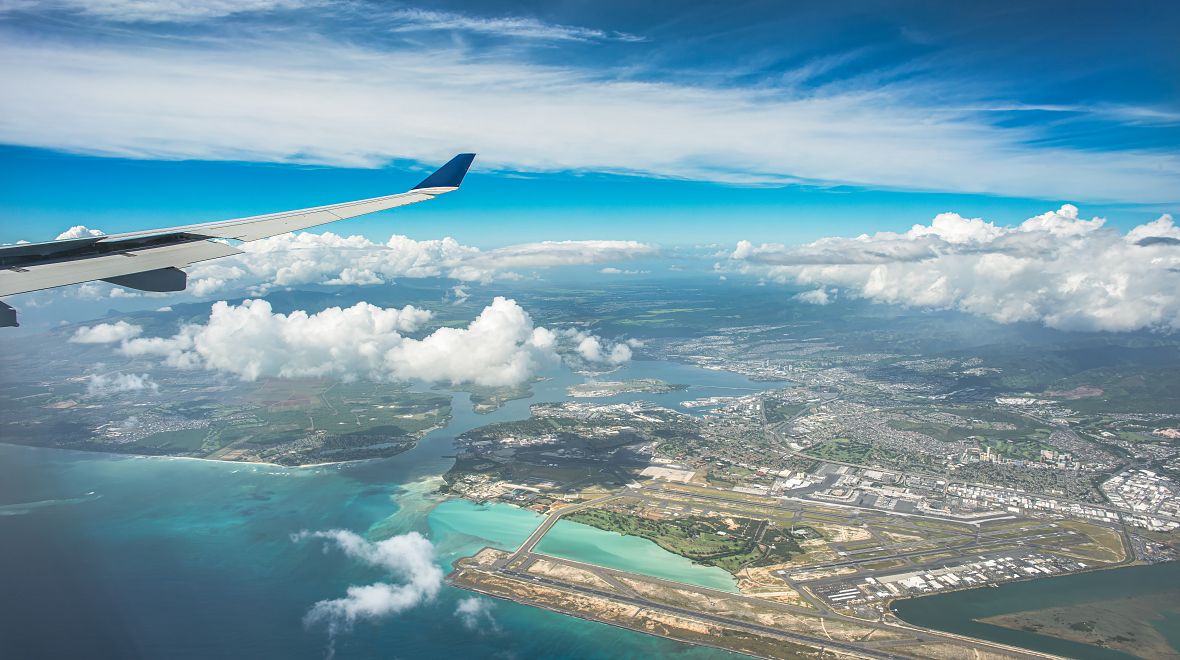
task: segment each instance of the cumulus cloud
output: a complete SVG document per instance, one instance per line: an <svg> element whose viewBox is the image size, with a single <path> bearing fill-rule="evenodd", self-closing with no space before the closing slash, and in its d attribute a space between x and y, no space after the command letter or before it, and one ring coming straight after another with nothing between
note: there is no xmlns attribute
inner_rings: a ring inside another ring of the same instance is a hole
<svg viewBox="0 0 1180 660"><path fill-rule="evenodd" d="M454 614L467 630L478 631L485 625L494 630L499 629L492 615L493 601L477 597L464 597L458 603Z"/></svg>
<svg viewBox="0 0 1180 660"><path fill-rule="evenodd" d="M9 73L7 94L0 96L0 142L84 153L142 158L251 160L373 167L404 159L440 163L456 144L479 145L482 166L517 171L597 171L741 183L825 182L895 188L1156 203L1175 202L1180 180L1180 157L1166 150L1129 149L1093 152L1050 144L1039 127L1000 125L990 111L945 103L941 91L899 81L887 86L810 88L694 84L608 75L592 67L556 66L520 61L519 51L473 54L460 45L432 44L427 58L417 46L389 45L387 40L340 40L335 33L300 32L297 26L244 39L152 39L148 48L133 35L63 43L10 26L0 41L0 68Z"/></svg>
<svg viewBox="0 0 1180 660"><path fill-rule="evenodd" d="M142 333L143 327L124 321L118 321L114 324L104 323L92 326L78 328L69 340L74 343L91 344L113 343L136 337Z"/></svg>
<svg viewBox="0 0 1180 660"><path fill-rule="evenodd" d="M631 360L632 352L628 343L609 343L584 331L573 329L562 330L561 336L569 341L573 347L574 352L586 362L596 364L618 365Z"/></svg>
<svg viewBox="0 0 1180 660"><path fill-rule="evenodd" d="M575 353L588 362L619 364L631 358L631 350L624 344L612 344L582 331L567 330L559 333L534 325L532 318L513 300L497 297L465 328L441 327L419 339L406 335L421 329L433 316L431 312L413 307L382 308L363 302L345 309L333 307L311 315L304 311L277 314L266 300L247 300L239 305L216 302L206 323L183 325L176 334L166 337L140 337L141 328L121 322L80 329L73 340L85 343L120 343L119 352L130 357L159 356L167 365L183 369L208 369L233 374L244 380L263 378L333 377L348 380L364 377L376 380L405 380L493 386L518 385L561 360L559 351Z"/></svg>
<svg viewBox="0 0 1180 660"><path fill-rule="evenodd" d="M1156 220L1133 228L1126 236L1126 241L1140 245L1165 244L1177 244L1180 240L1180 228L1175 225L1171 215L1165 214Z"/></svg>
<svg viewBox="0 0 1180 660"><path fill-rule="evenodd" d="M798 294L795 298L804 302L817 305L826 305L831 302L831 298L828 292L825 288L821 287L816 289Z"/></svg>
<svg viewBox="0 0 1180 660"><path fill-rule="evenodd" d="M357 620L374 620L398 614L435 598L442 586L443 572L434 562L435 551L430 541L415 531L372 543L349 530L336 530L311 532L305 531L293 536L293 541L298 542L308 539L321 539L340 550L348 557L369 566L383 570L398 583L380 582L359 586L348 586L345 597L320 601L314 604L304 617L304 622L308 627L324 625L331 636L350 630Z"/></svg>
<svg viewBox="0 0 1180 660"><path fill-rule="evenodd" d="M731 255L730 268L783 282L838 287L851 294L886 303L961 310L1003 322L1030 321L1065 330L1128 331L1144 328L1180 330L1180 239L1180 231L1168 214L1123 234L1106 227L1103 218L1081 219L1077 207L1066 205L1057 210L1036 216L1012 228L951 213L940 214L930 225L916 225L905 233L884 232L852 238L827 238L797 247L739 243Z"/></svg>
<svg viewBox="0 0 1180 660"><path fill-rule="evenodd" d="M57 236L55 240L71 239L104 236L106 233L98 229L90 229L83 225L76 225L61 233Z"/></svg>
<svg viewBox="0 0 1180 660"><path fill-rule="evenodd" d="M114 394L129 392L142 392L146 391L154 393L158 391L158 384L153 381L147 373L141 374L115 372L110 374L90 374L87 383L87 395L92 396L108 396Z"/></svg>
<svg viewBox="0 0 1180 660"><path fill-rule="evenodd" d="M461 304L467 301L470 297L470 293L468 289L461 285L457 285L451 288L451 296L455 304Z"/></svg>
<svg viewBox="0 0 1180 660"><path fill-rule="evenodd" d="M513 278L521 276L514 271L622 261L658 254L658 248L641 242L610 240L552 241L515 245L489 250L466 246L451 238L418 241L396 234L383 244L358 236L344 237L328 232L321 234L303 233L282 235L244 244L240 248L243 254L195 265L189 269L191 291L198 296L207 296L228 287L249 288L258 294L270 288L314 284L337 285L367 285L385 283L400 278L446 277L469 282L485 282L502 277Z"/></svg>
<svg viewBox="0 0 1180 660"><path fill-rule="evenodd" d="M84 282L76 287L70 287L61 291L60 296L68 298L75 298L83 300L123 299L142 298L163 298L172 294L160 292L145 292L129 290L121 287L113 286L107 282Z"/></svg>

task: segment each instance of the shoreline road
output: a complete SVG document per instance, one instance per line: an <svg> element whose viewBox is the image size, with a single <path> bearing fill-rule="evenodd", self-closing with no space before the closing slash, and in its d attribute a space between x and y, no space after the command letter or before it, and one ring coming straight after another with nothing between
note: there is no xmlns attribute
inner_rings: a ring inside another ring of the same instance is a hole
<svg viewBox="0 0 1180 660"><path fill-rule="evenodd" d="M565 515L619 498L621 494L611 494L562 508L549 514L545 519L521 545L517 550L506 558L495 563L497 568L512 564L529 555L547 532Z"/></svg>

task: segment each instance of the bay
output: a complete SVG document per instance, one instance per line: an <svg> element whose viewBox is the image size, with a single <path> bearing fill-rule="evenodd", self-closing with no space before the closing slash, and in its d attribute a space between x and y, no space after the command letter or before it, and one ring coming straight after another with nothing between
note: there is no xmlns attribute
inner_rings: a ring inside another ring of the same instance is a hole
<svg viewBox="0 0 1180 660"><path fill-rule="evenodd" d="M482 505L439 497L435 491L452 460L454 438L466 430L494 422L527 418L531 402L565 400L565 388L586 379L563 369L534 385L532 397L510 402L488 415L473 412L468 394L453 392L453 418L409 451L388 459L298 469L200 460L132 457L0 444L0 656L19 658L60 657L115 658L319 658L328 654L328 637L323 629L303 626L303 615L318 601L343 597L347 587L389 579L378 570L358 564L319 542L292 538L303 530L349 530L375 540L416 530L432 540L444 571L457 559L488 545L514 549L540 521L536 514L506 505ZM473 594L445 586L435 600L394 617L360 622L334 640L335 657L499 657L596 658L644 657L717 658L727 654L502 601L493 601L491 621L470 630L454 615L457 603ZM698 396L751 392L775 386L731 374L662 363L635 364L610 377L661 377L676 383L692 377L708 386L656 396L669 407Z"/></svg>
<svg viewBox="0 0 1180 660"><path fill-rule="evenodd" d="M898 616L911 624L1085 660L1122 660L1133 656L1119 651L1036 633L983 623L979 619L1012 613L1082 605L1124 598L1140 598L1175 590L1180 582L1180 563L1170 562L1160 564L1119 568L1065 576L1004 584L994 588L982 588L896 601L894 608ZM1176 626L1180 621L1180 602L1176 602L1170 611L1160 612L1162 620L1154 624L1180 656Z"/></svg>

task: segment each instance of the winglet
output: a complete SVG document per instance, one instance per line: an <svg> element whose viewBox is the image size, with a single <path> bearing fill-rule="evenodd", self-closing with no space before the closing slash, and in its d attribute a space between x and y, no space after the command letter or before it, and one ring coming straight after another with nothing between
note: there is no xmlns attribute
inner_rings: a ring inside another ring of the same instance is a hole
<svg viewBox="0 0 1180 660"><path fill-rule="evenodd" d="M18 327L17 314L14 308L0 301L0 327Z"/></svg>
<svg viewBox="0 0 1180 660"><path fill-rule="evenodd" d="M456 156L416 186L414 190L430 188L458 188L471 165L475 157L475 153L464 153Z"/></svg>

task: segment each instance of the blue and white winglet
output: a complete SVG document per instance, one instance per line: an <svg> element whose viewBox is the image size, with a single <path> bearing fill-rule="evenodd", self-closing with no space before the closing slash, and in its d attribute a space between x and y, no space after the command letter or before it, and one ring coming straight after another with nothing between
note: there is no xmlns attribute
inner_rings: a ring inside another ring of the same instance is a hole
<svg viewBox="0 0 1180 660"><path fill-rule="evenodd" d="M123 287L156 292L185 290L188 275L181 269L194 263L242 253L223 239L247 242L433 199L438 196L458 189L476 154L466 153L456 156L409 191L380 197L252 217L128 233L0 246L0 297L90 281L102 280ZM0 301L0 328L17 326L16 310Z"/></svg>

